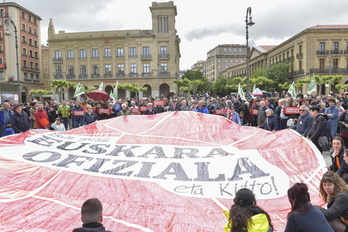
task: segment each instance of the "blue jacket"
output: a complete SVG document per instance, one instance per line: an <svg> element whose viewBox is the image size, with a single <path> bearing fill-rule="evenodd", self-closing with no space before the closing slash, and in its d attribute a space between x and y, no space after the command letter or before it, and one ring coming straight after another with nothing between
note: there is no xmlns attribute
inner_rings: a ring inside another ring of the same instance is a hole
<svg viewBox="0 0 348 232"><path fill-rule="evenodd" d="M231 118L231 121L235 122L236 124L241 125L241 121L240 117L238 113L234 112Z"/></svg>
<svg viewBox="0 0 348 232"><path fill-rule="evenodd" d="M330 116L327 122L327 127L329 128L333 128L337 127L339 111L339 109L335 106L331 107L329 107L325 109L325 113L328 114L332 114L332 116Z"/></svg>
<svg viewBox="0 0 348 232"><path fill-rule="evenodd" d="M297 122L296 129L297 132L305 137L307 137L308 134L312 126L313 122L313 118L310 114L309 111L307 114L303 116L301 114Z"/></svg>
<svg viewBox="0 0 348 232"><path fill-rule="evenodd" d="M271 131L275 131L278 130L278 120L276 116L277 115L272 114L271 116L267 117L266 118L264 122L264 126L263 124L264 129Z"/></svg>
<svg viewBox="0 0 348 232"><path fill-rule="evenodd" d="M94 113L90 114L89 114L86 112L83 117L83 125L88 125L96 121L96 115Z"/></svg>
<svg viewBox="0 0 348 232"><path fill-rule="evenodd" d="M85 111L83 107L80 105L79 106L79 107L74 106L71 111L73 112L74 111ZM82 120L83 116L84 115L80 116L74 116L73 114L72 119L73 120Z"/></svg>
<svg viewBox="0 0 348 232"><path fill-rule="evenodd" d="M208 108L207 108L203 106L204 107L200 108L197 107L195 111L196 112L202 113L209 114L209 112Z"/></svg>

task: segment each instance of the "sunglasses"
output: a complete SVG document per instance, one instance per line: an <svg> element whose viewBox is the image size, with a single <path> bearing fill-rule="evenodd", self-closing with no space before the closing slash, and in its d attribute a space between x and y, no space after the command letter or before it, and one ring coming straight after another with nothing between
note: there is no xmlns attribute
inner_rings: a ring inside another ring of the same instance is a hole
<svg viewBox="0 0 348 232"><path fill-rule="evenodd" d="M301 112L305 111L307 110L298 110Z"/></svg>

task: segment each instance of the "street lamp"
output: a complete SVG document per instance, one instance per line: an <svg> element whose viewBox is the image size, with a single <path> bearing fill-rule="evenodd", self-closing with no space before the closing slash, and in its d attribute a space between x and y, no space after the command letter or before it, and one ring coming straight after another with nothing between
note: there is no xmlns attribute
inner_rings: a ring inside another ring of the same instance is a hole
<svg viewBox="0 0 348 232"><path fill-rule="evenodd" d="M18 49L18 41L17 28L13 20L6 16L3 16L5 21L6 29L5 34L10 35L9 30L8 32L8 27L9 27L11 23L14 28L15 40L16 58L16 68L17 76L18 94L18 102L20 102L21 98L20 82L19 71L19 66Z"/></svg>
<svg viewBox="0 0 348 232"><path fill-rule="evenodd" d="M246 91L248 96L250 94L249 73L249 59L248 44L249 46L248 39L249 39L248 28L254 25L255 24L252 20L251 13L252 10L251 7L249 7L247 8L246 17L246 21L245 19L246 25ZM249 15L249 19L248 17Z"/></svg>

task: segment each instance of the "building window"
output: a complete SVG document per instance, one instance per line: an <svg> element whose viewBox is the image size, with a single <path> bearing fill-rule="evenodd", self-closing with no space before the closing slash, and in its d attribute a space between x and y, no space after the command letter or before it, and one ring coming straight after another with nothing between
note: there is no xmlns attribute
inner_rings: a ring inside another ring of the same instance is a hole
<svg viewBox="0 0 348 232"><path fill-rule="evenodd" d="M319 45L319 50L320 52L324 52L325 50L325 42L320 42Z"/></svg>
<svg viewBox="0 0 348 232"><path fill-rule="evenodd" d="M34 45L32 43L32 39L30 37L29 39L29 45Z"/></svg>
<svg viewBox="0 0 348 232"><path fill-rule="evenodd" d="M92 49L92 58L99 58L98 49Z"/></svg>
<svg viewBox="0 0 348 232"><path fill-rule="evenodd" d="M67 50L67 59L73 59L74 57L74 51L72 50Z"/></svg>
<svg viewBox="0 0 348 232"><path fill-rule="evenodd" d="M55 58L61 58L61 51L60 50L56 50L55 53Z"/></svg>
<svg viewBox="0 0 348 232"><path fill-rule="evenodd" d="M220 61L222 60L218 59L218 63L222 62Z"/></svg>
<svg viewBox="0 0 348 232"><path fill-rule="evenodd" d="M123 48L117 48L117 57L124 57L124 53Z"/></svg>
<svg viewBox="0 0 348 232"><path fill-rule="evenodd" d="M22 55L27 56L27 50L28 49L24 48L22 50Z"/></svg>
<svg viewBox="0 0 348 232"><path fill-rule="evenodd" d="M26 31L26 25L24 24L22 24L22 30L25 31Z"/></svg>
<svg viewBox="0 0 348 232"><path fill-rule="evenodd" d="M35 69L38 70L39 70L39 66L38 63L35 63Z"/></svg>
<svg viewBox="0 0 348 232"><path fill-rule="evenodd" d="M25 80L28 79L27 73L24 73L24 78Z"/></svg>
<svg viewBox="0 0 348 232"><path fill-rule="evenodd" d="M68 71L68 75L74 75L74 66L68 66L68 70L66 71Z"/></svg>
<svg viewBox="0 0 348 232"><path fill-rule="evenodd" d="M149 55L150 54L149 49L149 47L143 47L143 54L145 55ZM347 49L348 47L348 42L347 44Z"/></svg>
<svg viewBox="0 0 348 232"><path fill-rule="evenodd" d="M36 80L39 80L39 76L40 75L36 74Z"/></svg>
<svg viewBox="0 0 348 232"><path fill-rule="evenodd" d="M56 75L58 75L62 74L61 66L59 65L57 65L56 68Z"/></svg>
<svg viewBox="0 0 348 232"><path fill-rule="evenodd" d="M34 29L34 35L37 36L37 31L38 30Z"/></svg>
<svg viewBox="0 0 348 232"><path fill-rule="evenodd" d="M32 34L32 29L29 25L28 29L28 33L31 34Z"/></svg>
<svg viewBox="0 0 348 232"><path fill-rule="evenodd" d="M86 70L86 66L85 65L81 65L80 68L80 74L82 75L86 75L87 74Z"/></svg>
<svg viewBox="0 0 348 232"><path fill-rule="evenodd" d="M319 69L322 69L322 71L325 67L325 59L319 59Z"/></svg>
<svg viewBox="0 0 348 232"><path fill-rule="evenodd" d="M124 71L124 64L118 64L118 73L123 73Z"/></svg>
<svg viewBox="0 0 348 232"><path fill-rule="evenodd" d="M104 57L106 58L110 58L111 56L111 49L109 48L105 48L104 51Z"/></svg>
<svg viewBox="0 0 348 232"><path fill-rule="evenodd" d="M160 71L163 72L167 72L167 63L161 63L160 66Z"/></svg>
<svg viewBox="0 0 348 232"><path fill-rule="evenodd" d="M131 63L130 66L130 72L133 73L137 73L136 63L135 65L135 63Z"/></svg>
<svg viewBox="0 0 348 232"><path fill-rule="evenodd" d="M148 74L149 72L150 74L150 64L146 63L144 63L143 66L143 72Z"/></svg>
<svg viewBox="0 0 348 232"><path fill-rule="evenodd" d="M301 54L302 50L302 45L299 45L299 51Z"/></svg>
<svg viewBox="0 0 348 232"><path fill-rule="evenodd" d="M109 64L105 65L105 74L111 74L111 66L112 65Z"/></svg>
<svg viewBox="0 0 348 232"><path fill-rule="evenodd" d="M22 11L22 18L25 19L26 19L26 15L24 11Z"/></svg>
<svg viewBox="0 0 348 232"><path fill-rule="evenodd" d="M35 52L35 58L38 58L38 52Z"/></svg>
<svg viewBox="0 0 348 232"><path fill-rule="evenodd" d="M32 22L32 18L31 15L28 15L28 21L31 22Z"/></svg>
<svg viewBox="0 0 348 232"><path fill-rule="evenodd" d="M168 33L168 17L166 16L159 16L158 19L158 33Z"/></svg>
<svg viewBox="0 0 348 232"><path fill-rule="evenodd" d="M136 57L136 47L131 47L130 50L130 57Z"/></svg>
<svg viewBox="0 0 348 232"><path fill-rule="evenodd" d="M38 41L34 40L34 46L37 47L38 47L37 42Z"/></svg>
<svg viewBox="0 0 348 232"><path fill-rule="evenodd" d="M22 42L25 43L26 43L26 37L24 36L22 36Z"/></svg>
<svg viewBox="0 0 348 232"><path fill-rule="evenodd" d="M33 51L31 49L29 52L29 56L32 57L33 57Z"/></svg>
<svg viewBox="0 0 348 232"><path fill-rule="evenodd" d="M93 65L92 70L92 74L96 74L95 75L99 74L99 69L98 65Z"/></svg>
<svg viewBox="0 0 348 232"><path fill-rule="evenodd" d="M333 42L333 49L334 51L338 51L339 47L339 42Z"/></svg>
<svg viewBox="0 0 348 232"><path fill-rule="evenodd" d="M26 68L27 68L27 61L25 60L23 60L23 67Z"/></svg>
<svg viewBox="0 0 348 232"><path fill-rule="evenodd" d="M80 57L81 59L85 59L86 57L86 50L84 49L80 49L79 51Z"/></svg>
<svg viewBox="0 0 348 232"><path fill-rule="evenodd" d="M338 67L338 58L334 58L333 61L333 69L337 69Z"/></svg>
<svg viewBox="0 0 348 232"><path fill-rule="evenodd" d="M302 60L299 60L299 70L302 70Z"/></svg>
<svg viewBox="0 0 348 232"><path fill-rule="evenodd" d="M166 55L167 53L167 46L161 46L160 49L160 54L162 55Z"/></svg>
<svg viewBox="0 0 348 232"><path fill-rule="evenodd" d="M38 19L34 18L34 24L37 25L37 20Z"/></svg>

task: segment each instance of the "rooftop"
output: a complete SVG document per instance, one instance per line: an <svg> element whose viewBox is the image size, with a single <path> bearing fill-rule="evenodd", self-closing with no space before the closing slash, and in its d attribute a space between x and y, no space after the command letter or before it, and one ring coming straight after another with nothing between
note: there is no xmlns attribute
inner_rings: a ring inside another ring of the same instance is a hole
<svg viewBox="0 0 348 232"><path fill-rule="evenodd" d="M314 26L306 29L309 30L328 30L343 29L348 29L348 25L318 25Z"/></svg>

